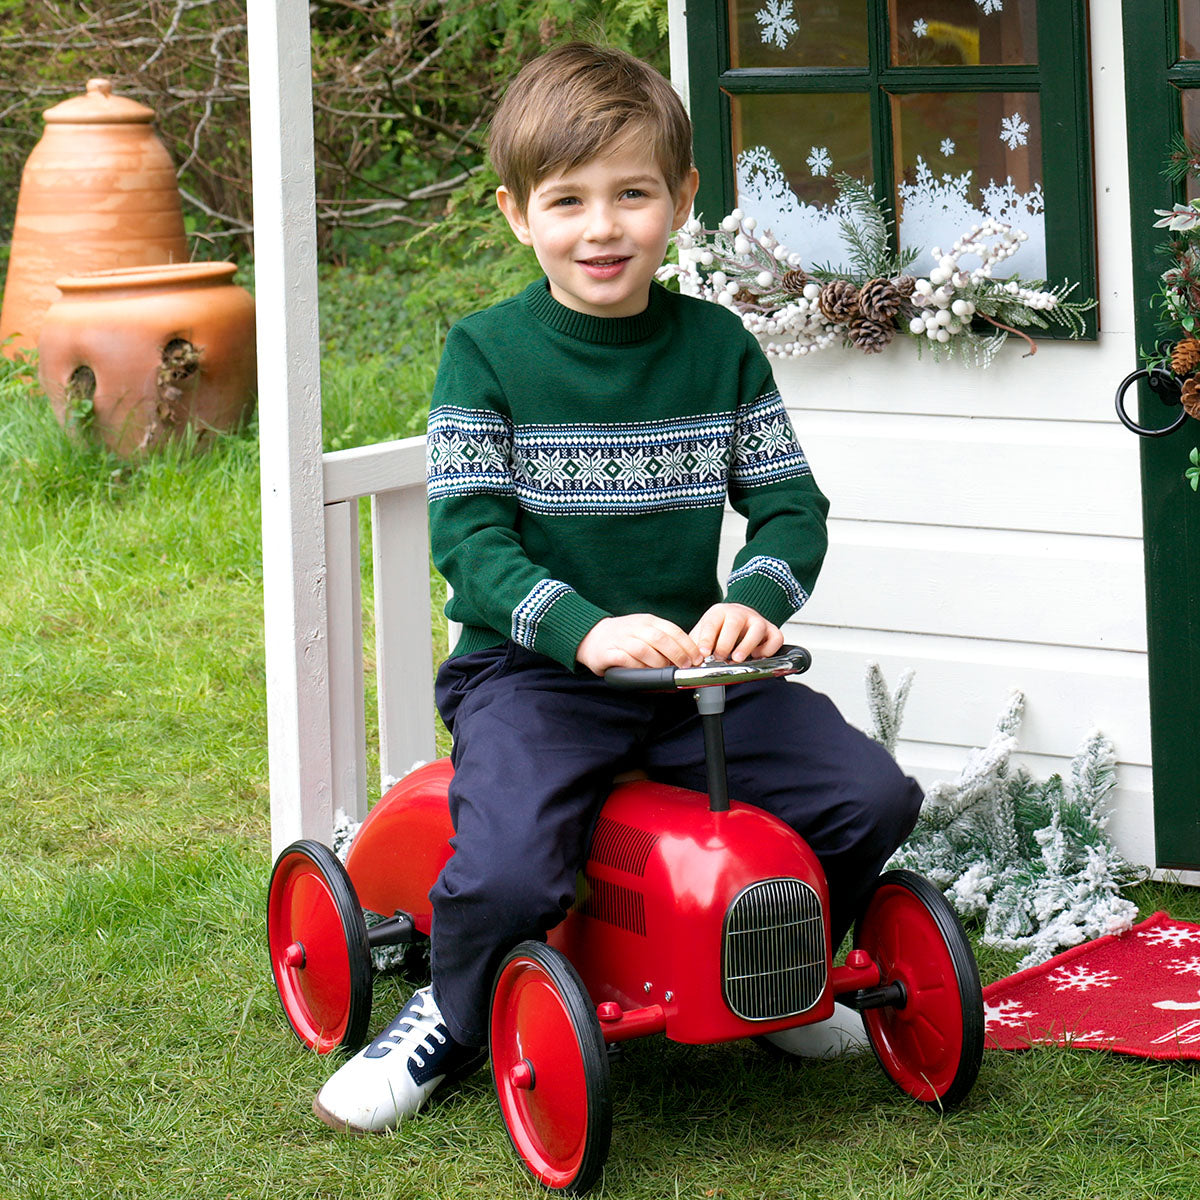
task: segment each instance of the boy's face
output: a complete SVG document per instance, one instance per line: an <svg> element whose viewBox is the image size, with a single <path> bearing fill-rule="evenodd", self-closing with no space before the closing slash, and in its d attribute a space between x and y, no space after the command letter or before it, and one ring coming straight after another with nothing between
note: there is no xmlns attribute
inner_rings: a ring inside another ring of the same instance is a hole
<svg viewBox="0 0 1200 1200"><path fill-rule="evenodd" d="M520 211L507 187L499 188L496 199L519 241L532 247L549 280L551 295L566 307L592 316L617 317L637 315L648 306L651 280L664 258L671 233L687 220L699 179L694 168L674 195L668 187L660 167L633 145L631 139L606 155L548 177L534 187L525 212Z"/></svg>

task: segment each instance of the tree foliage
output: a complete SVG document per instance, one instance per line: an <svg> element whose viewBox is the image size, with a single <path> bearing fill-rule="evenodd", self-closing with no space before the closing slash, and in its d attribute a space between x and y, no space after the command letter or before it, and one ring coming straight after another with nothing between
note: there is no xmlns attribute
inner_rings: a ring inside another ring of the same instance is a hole
<svg viewBox="0 0 1200 1200"><path fill-rule="evenodd" d="M438 221L454 192L483 170L487 121L504 87L520 65L547 46L574 36L606 41L665 65L666 0L313 0L311 5L316 192L321 248L327 256L402 226L420 229ZM190 229L226 250L230 238L250 243L252 210L246 4L236 0L0 0L0 58L7 68L0 79L0 241L11 235L21 166L41 134L41 111L83 90L88 77L109 76L117 90L154 108L158 130L177 165Z"/></svg>

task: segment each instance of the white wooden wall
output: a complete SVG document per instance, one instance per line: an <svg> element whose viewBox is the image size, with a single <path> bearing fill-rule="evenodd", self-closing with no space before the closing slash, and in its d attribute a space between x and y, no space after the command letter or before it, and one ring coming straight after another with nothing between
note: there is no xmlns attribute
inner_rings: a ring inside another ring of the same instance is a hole
<svg viewBox="0 0 1200 1200"><path fill-rule="evenodd" d="M1010 689L1027 695L1022 741L1028 763L1042 775L1063 768L1091 727L1100 727L1115 743L1122 763L1113 832L1126 855L1153 863L1137 444L1111 416L1115 383L1135 366L1120 25L1115 5L1093 4L1092 55L1102 334L1098 344L1043 344L1035 359L1023 359L1019 343L986 373L917 361L914 347L903 342L876 359L840 350L779 366L778 379L821 484L833 499L831 553L817 592L790 634L815 650L811 682L831 694L852 719L867 723L863 681L867 660L878 659L893 683L906 666L918 671L903 730L900 760L924 782L959 771L968 748L985 742ZM360 753L364 714L356 701L349 736L331 731L330 658L358 670L356 633L345 646L344 609L356 607L358 591L348 574L326 600L326 531L334 558L352 561L357 532L347 507L327 515L323 504L375 489L326 477L358 463L321 463L312 202L307 8L302 0L252 0L250 6L260 340L264 523L273 839L276 849L295 835L326 836L338 792L358 809L366 786L361 766L335 771L333 749L347 742L345 760ZM673 76L686 97L685 0L670 0ZM401 592L426 571L414 543L394 566ZM385 687L392 694L407 687L394 661ZM731 522L728 554L741 535Z"/></svg>
<svg viewBox="0 0 1200 1200"><path fill-rule="evenodd" d="M864 680L867 661L878 660L893 687L905 667L916 671L897 756L923 783L959 773L969 748L986 742L1008 694L1016 688L1026 695L1021 759L1041 776L1063 770L1092 727L1113 740L1121 763L1111 831L1123 852L1137 862L1154 863L1138 444L1112 415L1116 383L1138 365L1134 338L1120 13L1115 5L1092 4L1092 59L1102 332L1098 343L1041 343L1035 358L1023 358L1024 344L1012 338L1001 359L984 371L920 360L907 338L876 357L839 349L778 365L777 378L817 479L832 500L830 553L816 592L788 635L814 650L810 684L829 693L852 721L868 725ZM725 534L729 556L742 536L736 519Z"/></svg>

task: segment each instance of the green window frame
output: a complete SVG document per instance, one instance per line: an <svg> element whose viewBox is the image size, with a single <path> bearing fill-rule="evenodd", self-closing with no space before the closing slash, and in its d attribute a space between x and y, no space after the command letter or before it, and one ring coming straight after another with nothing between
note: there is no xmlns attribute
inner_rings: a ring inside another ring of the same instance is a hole
<svg viewBox="0 0 1200 1200"><path fill-rule="evenodd" d="M867 0L868 60L866 67L730 67L730 5L724 0L688 0L687 19L690 106L695 130L695 155L702 182L696 208L710 226L736 206L731 99L744 96L860 93L868 98L872 144L870 149L876 198L895 213L892 98L914 93L1030 92L1038 93L1046 242L1046 278L1052 286L1066 280L1077 284L1076 298L1097 297L1094 204L1087 43L1087 0L1037 0L1037 63L1013 65L894 66L890 62L889 0ZM1096 318L1094 309L1086 315L1085 338L1096 338ZM1064 330L1031 330L1038 337L1065 337Z"/></svg>

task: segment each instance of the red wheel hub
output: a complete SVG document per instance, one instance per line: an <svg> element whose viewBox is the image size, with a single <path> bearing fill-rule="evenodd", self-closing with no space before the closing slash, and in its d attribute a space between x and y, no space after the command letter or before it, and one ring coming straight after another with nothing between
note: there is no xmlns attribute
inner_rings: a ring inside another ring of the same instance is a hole
<svg viewBox="0 0 1200 1200"><path fill-rule="evenodd" d="M363 926L358 944L362 916L349 884L332 852L317 843L301 843L289 847L278 859L272 875L268 899L268 941L273 974L286 1017L299 1038L319 1053L361 1041L370 1010L370 967Z"/></svg>
<svg viewBox="0 0 1200 1200"><path fill-rule="evenodd" d="M977 1074L982 1053L982 1009L977 972L965 936L941 895L925 880L908 872L894 872L882 879L857 929L855 953L865 951L879 966L883 985L899 984L903 991L902 1003L865 1010L862 1015L874 1049L885 1071L904 1092L925 1103L955 1103L970 1089Z"/></svg>
<svg viewBox="0 0 1200 1200"><path fill-rule="evenodd" d="M499 971L492 997L491 1054L498 1099L513 1146L534 1176L548 1188L583 1191L595 1180L607 1154L610 1124L607 1057L593 1008L577 976L561 954L541 944L526 944L530 952L514 951Z"/></svg>

